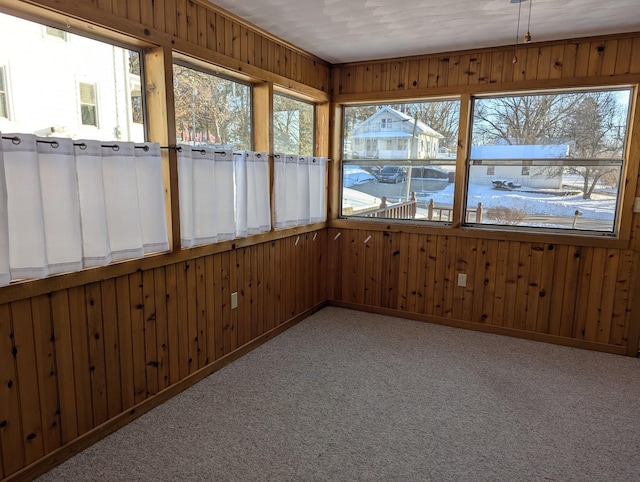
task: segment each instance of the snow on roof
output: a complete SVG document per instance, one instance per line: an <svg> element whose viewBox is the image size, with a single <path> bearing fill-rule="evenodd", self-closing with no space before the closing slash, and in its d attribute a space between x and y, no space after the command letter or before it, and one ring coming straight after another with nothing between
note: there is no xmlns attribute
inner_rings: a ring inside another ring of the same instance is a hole
<svg viewBox="0 0 640 482"><path fill-rule="evenodd" d="M388 106L384 106L383 108L377 111L365 120L353 130L357 130L361 126L371 121L386 112L398 117L403 121L407 121L409 125L413 125L414 121L414 118L408 115L394 109ZM443 138L445 137L421 121L418 121L416 125L416 130L422 133L439 138ZM381 137L379 134L377 137Z"/></svg>
<svg viewBox="0 0 640 482"><path fill-rule="evenodd" d="M394 138L403 137L410 138L411 134L407 132L399 131L382 131L378 132L367 132L353 135L352 138Z"/></svg>
<svg viewBox="0 0 640 482"><path fill-rule="evenodd" d="M560 145L500 145L472 146L471 151L471 159L530 159L567 158L569 151L569 146L565 144Z"/></svg>

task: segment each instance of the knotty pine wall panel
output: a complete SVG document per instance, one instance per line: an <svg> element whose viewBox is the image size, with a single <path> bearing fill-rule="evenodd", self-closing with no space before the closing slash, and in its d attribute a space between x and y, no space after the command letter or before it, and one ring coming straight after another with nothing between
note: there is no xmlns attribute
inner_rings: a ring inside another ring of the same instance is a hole
<svg viewBox="0 0 640 482"><path fill-rule="evenodd" d="M604 78L632 74L640 74L640 34L627 34L614 37L563 41L518 46L517 50L513 47L498 48L420 56L403 59L395 59L334 65L332 73L335 99L340 101L342 95L347 102L354 95L359 100L366 98L362 94L370 94L371 100L394 93L403 98L409 98L413 95L426 95L432 90L445 89L449 93L471 91L483 84L507 84L511 87L516 87L518 83L529 82L542 88L544 81L562 79L575 79ZM514 54L519 60L513 64Z"/></svg>
<svg viewBox="0 0 640 482"><path fill-rule="evenodd" d="M141 403L299 315L326 301L326 229L265 242L150 269L0 305L0 475L6 478L99 426L131 410ZM238 292L238 309L230 309L231 292Z"/></svg>
<svg viewBox="0 0 640 482"><path fill-rule="evenodd" d="M331 228L328 232L330 281L328 285L328 299L357 307L389 309L435 321L453 320L488 327L504 328L509 332L531 333L587 342L583 346L606 345L608 351L624 354L630 325L638 321L631 316L630 304L636 280L632 273L637 258L631 250L483 239L454 236L338 228ZM467 273L467 287L457 286L457 273Z"/></svg>

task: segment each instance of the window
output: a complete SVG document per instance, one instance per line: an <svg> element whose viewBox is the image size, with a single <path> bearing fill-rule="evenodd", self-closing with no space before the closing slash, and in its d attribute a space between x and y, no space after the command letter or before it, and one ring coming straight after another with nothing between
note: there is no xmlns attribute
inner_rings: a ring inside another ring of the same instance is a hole
<svg viewBox="0 0 640 482"><path fill-rule="evenodd" d="M0 97L5 99L4 106L0 101L0 109L9 110L9 121L2 121L2 132L32 133L38 135L111 141L115 140L141 142L145 141L145 125L134 121L131 105L131 93L136 86L143 85L140 71L132 74L127 67L131 59L139 66L140 51L46 27L40 24L0 13L0 45L19 45L19 49L2 49L3 65L10 66L2 80L4 89L10 88L10 102L7 102L7 92L0 89ZM47 34L64 33L68 41L59 41ZM144 99L142 95L138 102L140 111L144 109Z"/></svg>
<svg viewBox="0 0 640 482"><path fill-rule="evenodd" d="M173 64L177 142L195 145L216 145L239 150L250 150L252 146L252 129L251 86L180 64Z"/></svg>
<svg viewBox="0 0 640 482"><path fill-rule="evenodd" d="M130 141L144 141L144 125L133 123L129 102L132 84L141 85L140 75L127 71L127 59L141 56L138 52L108 43L67 33L65 43L47 37L53 35L63 38L56 29L49 29L40 24L0 14L0 44L20 46L3 50L2 57L11 67L11 119L1 119L3 134L12 133L0 140L0 194L0 247L0 284L75 271L88 267L103 266L115 261L137 258L149 253L169 250L160 145L151 143L139 144ZM0 65L0 114L8 114L6 69ZM98 106L100 96L106 101L100 110Z"/></svg>
<svg viewBox="0 0 640 482"><path fill-rule="evenodd" d="M46 34L51 37L55 37L66 41L67 37L66 32L56 28L47 26L45 29Z"/></svg>
<svg viewBox="0 0 640 482"><path fill-rule="evenodd" d="M8 101L7 89L6 74L6 70L4 66L0 66L0 117L9 118Z"/></svg>
<svg viewBox="0 0 640 482"><path fill-rule="evenodd" d="M312 104L279 94L274 94L273 101L274 152L311 156L314 152L314 135L315 129L314 110L314 105Z"/></svg>
<svg viewBox="0 0 640 482"><path fill-rule="evenodd" d="M631 94L631 88L619 88L485 97L475 99L473 106L473 120L466 207L468 223L586 231L616 235L619 214L618 210L621 178L623 172ZM476 210L480 202L482 215L477 218L468 211ZM481 164L492 168L496 178L489 177L489 171L482 169Z"/></svg>
<svg viewBox="0 0 640 482"><path fill-rule="evenodd" d="M439 100L398 104L380 104L345 106L343 124L343 152L349 152L348 146L365 146L364 150L355 148L342 160L342 216L348 216L439 221L445 222L450 221L453 207L455 168L460 106L458 100ZM394 150L385 149L389 144L398 148ZM389 127L384 133L380 132L383 127Z"/></svg>
<svg viewBox="0 0 640 482"><path fill-rule="evenodd" d="M81 110L81 125L98 127L96 88L95 84L79 83L80 106Z"/></svg>
<svg viewBox="0 0 640 482"><path fill-rule="evenodd" d="M252 129L251 86L181 64L173 64L177 142L184 144L178 154L178 172L181 233L181 244L183 248L214 243L266 232L271 229L270 179L267 153L250 151L252 144Z"/></svg>
<svg viewBox="0 0 640 482"><path fill-rule="evenodd" d="M486 174L489 176L491 176L495 175L495 168L494 166L490 166L486 168Z"/></svg>

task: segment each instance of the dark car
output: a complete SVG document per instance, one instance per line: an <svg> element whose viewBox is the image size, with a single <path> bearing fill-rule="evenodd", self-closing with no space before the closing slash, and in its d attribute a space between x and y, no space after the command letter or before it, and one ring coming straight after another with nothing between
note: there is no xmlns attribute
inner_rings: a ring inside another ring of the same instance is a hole
<svg viewBox="0 0 640 482"><path fill-rule="evenodd" d="M393 166L384 166L378 175L378 181L384 183L397 183L402 182L407 180L407 171L405 167Z"/></svg>

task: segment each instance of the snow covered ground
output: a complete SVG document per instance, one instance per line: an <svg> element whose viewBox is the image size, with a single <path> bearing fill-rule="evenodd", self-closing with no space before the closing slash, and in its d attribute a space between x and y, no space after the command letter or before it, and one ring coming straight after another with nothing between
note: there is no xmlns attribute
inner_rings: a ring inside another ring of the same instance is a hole
<svg viewBox="0 0 640 482"><path fill-rule="evenodd" d="M530 215L573 217L576 210L582 211L581 219L596 219L606 221L611 221L615 218L616 200L615 195L594 193L591 199L583 199L581 194L566 196L561 196L513 191L501 191L493 189L490 186L471 184L467 204L468 208L474 207L481 201L485 210L492 207L503 206L523 210ZM427 202L432 198L436 204L453 205L454 185L450 184L443 190L418 197L419 200Z"/></svg>
<svg viewBox="0 0 640 482"><path fill-rule="evenodd" d="M467 205L470 209L476 208L481 201L484 212L491 208L501 206L525 211L527 217L519 225L558 228L572 228L602 231L613 231L617 201L615 190L605 186L593 193L591 199L583 199L581 193L562 195L558 191L548 194L541 192L524 192L532 189L524 186L520 190L506 191L493 189L488 185L470 184ZM354 213L359 209L364 209L369 202L375 205L381 196L387 196L389 203L402 202L407 188L404 183L396 185L383 185L378 183L373 175L357 166L345 166L343 177L343 202L345 206L354 206ZM436 205L441 207L453 205L454 191L454 183L448 183L440 190L444 180L413 178L410 189L417 192L419 213L425 209L429 200L433 199ZM575 210L580 211L578 225L573 225ZM492 223L489 218L483 217L484 223ZM361 194L367 194L373 198L366 196L366 201Z"/></svg>

